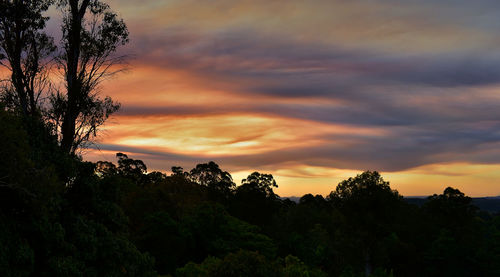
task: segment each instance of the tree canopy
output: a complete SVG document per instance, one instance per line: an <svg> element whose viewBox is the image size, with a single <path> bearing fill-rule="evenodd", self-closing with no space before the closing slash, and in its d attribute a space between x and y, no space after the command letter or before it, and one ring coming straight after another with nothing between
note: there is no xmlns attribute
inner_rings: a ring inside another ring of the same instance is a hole
<svg viewBox="0 0 500 277"><path fill-rule="evenodd" d="M110 76L122 70L125 56L116 54L117 48L129 42L127 26L110 7L106 2L95 0L30 0L16 1L2 0L0 4L0 65L10 71L10 78L2 82L1 98L6 108L17 112L31 120L44 121L58 137L59 145L65 152L73 154L82 147L88 146L96 136L99 129L113 113L119 109L120 105L109 97L99 95L98 86ZM54 38L43 31L49 18L45 12L56 3L62 18L61 26L62 38L58 44L54 43ZM59 73L64 79L56 81Z"/></svg>
<svg viewBox="0 0 500 277"><path fill-rule="evenodd" d="M278 185L272 174L255 171L237 185L230 174L213 161L201 163L186 171L182 167L169 165L151 172L143 161L134 158L135 153L116 153L116 161L87 162L77 155L78 150L91 142L106 119L119 108L119 104L97 93L99 84L116 71L114 65L122 65L124 56L116 56L117 49L128 42L128 27L103 0L0 0L0 64L9 70L10 77L2 83L0 107L0 276L265 276L298 277L314 276L371 277L500 276L500 214L481 210L474 206L471 198L452 186L422 201L422 206L411 204L375 171L366 171L339 183L328 196L305 194L296 202L275 193ZM61 15L62 40L57 43L43 31L48 18L45 13L54 4ZM52 69L64 76L59 87L54 85L48 75ZM171 167L170 176L162 170Z"/></svg>

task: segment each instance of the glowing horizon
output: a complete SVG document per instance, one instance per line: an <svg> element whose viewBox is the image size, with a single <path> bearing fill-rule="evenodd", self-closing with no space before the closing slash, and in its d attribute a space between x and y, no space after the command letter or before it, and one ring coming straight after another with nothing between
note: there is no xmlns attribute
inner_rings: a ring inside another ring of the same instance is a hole
<svg viewBox="0 0 500 277"><path fill-rule="evenodd" d="M454 6L432 1L395 1L351 2L347 1L285 2L216 0L209 4L192 0L176 1L143 1L139 8L135 2L113 0L109 5L123 17L131 32L131 43L120 51L131 55L129 70L104 83L100 91L122 103L122 110L109 120L96 145L101 151L89 149L84 159L115 161L114 152L125 152L133 158L144 160L150 169L168 172L171 166L182 166L187 170L202 162L215 161L232 174L236 183L253 171L274 174L279 186L277 193L282 196L300 196L306 193L327 195L342 180L368 170L376 170L404 196L419 196L440 193L449 185L471 196L500 196L500 54L498 32L499 4L483 0L475 2L462 1Z"/></svg>

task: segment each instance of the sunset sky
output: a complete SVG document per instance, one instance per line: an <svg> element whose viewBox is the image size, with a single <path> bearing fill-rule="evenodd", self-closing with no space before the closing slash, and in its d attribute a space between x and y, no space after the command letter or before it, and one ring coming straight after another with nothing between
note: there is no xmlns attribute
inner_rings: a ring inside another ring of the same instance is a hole
<svg viewBox="0 0 500 277"><path fill-rule="evenodd" d="M119 51L131 55L128 71L106 82L101 88L102 94L111 96L122 104L122 110L108 122L97 143L98 150L87 150L84 159L115 161L115 152L125 152L133 158L145 161L150 170L170 171L171 166L181 166L188 170L200 163L212 160L231 173L237 184L252 171L274 174L279 186L276 192L281 196L300 196L306 193L327 195L342 180L366 170L377 170L404 196L440 193L448 186L456 187L471 196L495 196L500 194L500 1L431 0L327 1L238 1L142 0L115 0L108 1L126 22L131 34L131 43Z"/></svg>

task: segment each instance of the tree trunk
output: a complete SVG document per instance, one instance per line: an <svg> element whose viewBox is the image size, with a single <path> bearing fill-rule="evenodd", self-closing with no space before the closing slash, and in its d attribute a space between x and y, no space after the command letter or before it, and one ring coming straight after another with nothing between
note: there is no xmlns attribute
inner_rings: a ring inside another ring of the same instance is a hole
<svg viewBox="0 0 500 277"><path fill-rule="evenodd" d="M26 93L24 85L22 78L23 74L19 63L18 65L16 60L15 62L14 60L14 64L12 64L12 79L14 87L15 90L19 101L20 107L22 112L25 116L29 114L28 109L28 100L26 96Z"/></svg>
<svg viewBox="0 0 500 277"><path fill-rule="evenodd" d="M23 79L24 76L21 63L22 49L22 43L23 38L21 32L22 18L17 15L15 21L14 34L15 36L12 42L11 46L13 51L11 60L10 61L12 69L12 80L19 102L22 112L25 116L28 115L28 101L24 84Z"/></svg>
<svg viewBox="0 0 500 277"><path fill-rule="evenodd" d="M82 87L78 78L78 70L80 55L82 21L89 3L89 0L83 0L81 6L78 5L79 1L77 0L69 0L70 10L70 21L68 31L68 45L66 51L67 72L66 73L68 105L64 115L61 131L62 135L61 148L68 153L75 153L74 145L76 122L80 112L78 107L80 100L84 97L82 94Z"/></svg>

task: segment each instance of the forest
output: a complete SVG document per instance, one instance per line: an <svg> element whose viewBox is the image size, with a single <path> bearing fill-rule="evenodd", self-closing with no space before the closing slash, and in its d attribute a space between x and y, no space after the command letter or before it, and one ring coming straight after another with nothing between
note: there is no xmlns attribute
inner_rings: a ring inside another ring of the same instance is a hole
<svg viewBox="0 0 500 277"><path fill-rule="evenodd" d="M0 63L9 75L1 83L0 96L0 276L285 276L289 277L336 276L346 277L363 276L500 276L500 214L479 210L465 194L449 186L440 194L431 195L420 205L409 204L377 171L366 171L341 182L327 196L306 194L296 202L279 196L273 191L279 186L271 174L255 172L237 184L230 174L213 161L198 164L192 169L171 166L171 173L148 171L146 163L124 153L116 153L116 161L87 162L79 152L92 144L106 120L120 108L120 104L99 94L99 84L120 70L124 57L116 54L117 48L129 42L127 26L105 2L93 0L47 0L15 1L1 0L0 5ZM62 35L59 43L45 31L47 9L55 6L60 14ZM53 74L62 77L55 83Z"/></svg>
<svg viewBox="0 0 500 277"><path fill-rule="evenodd" d="M118 152L116 162L86 162L62 151L56 139L43 124L35 124L2 109L0 113L0 178L0 276L345 276L500 276L500 215L479 211L467 196L454 188L447 188L442 194L429 197L422 206L410 204L377 173L368 171L343 181L326 197L308 194L301 197L298 203L280 197L273 192L277 185L272 175L254 172L237 186L229 174L213 162L203 163L188 171L173 166L171 174L148 170L143 162Z"/></svg>

